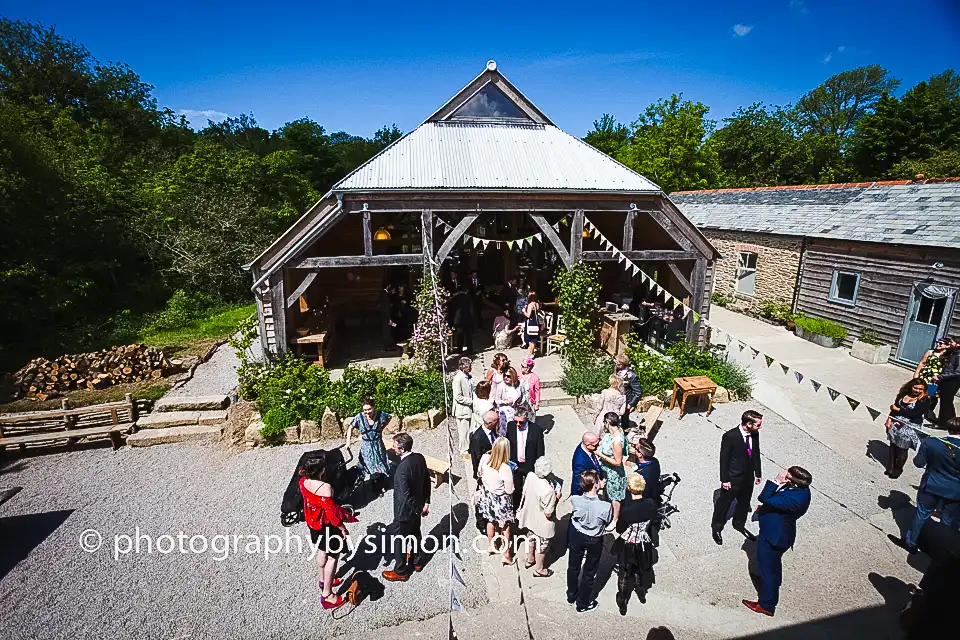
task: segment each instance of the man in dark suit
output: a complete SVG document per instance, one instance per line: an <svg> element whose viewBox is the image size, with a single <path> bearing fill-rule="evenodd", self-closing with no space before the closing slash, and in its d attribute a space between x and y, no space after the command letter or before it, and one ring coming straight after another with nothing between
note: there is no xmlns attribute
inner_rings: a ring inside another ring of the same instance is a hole
<svg viewBox="0 0 960 640"><path fill-rule="evenodd" d="M598 436L591 431L585 431L582 437L582 443L575 450L572 460L572 470L573 474L572 478L570 495L581 495L583 492L580 483L580 478L583 471L591 470L597 473L602 481L604 474L601 468L599 460L596 453L600 440Z"/></svg>
<svg viewBox="0 0 960 640"><path fill-rule="evenodd" d="M483 426L475 430L470 436L469 451L473 468L473 475L476 480L477 476L478 466L481 458L484 454L489 452L498 436L499 416L495 410L489 410L483 414L482 418L483 422Z"/></svg>
<svg viewBox="0 0 960 640"><path fill-rule="evenodd" d="M451 312L450 323L455 332L455 348L463 352L474 353L473 335L475 326L475 321L472 298L466 290L462 288L451 297L449 304Z"/></svg>
<svg viewBox="0 0 960 640"><path fill-rule="evenodd" d="M734 529L740 532L749 540L755 540L756 536L745 528L747 517L750 512L750 504L754 484L759 484L761 477L761 463L759 433L762 423L762 415L756 411L748 410L742 414L741 425L724 433L721 440L720 459L720 471L721 489L715 503L712 521L712 533L714 541L719 545L723 544L721 533L726 523L726 516L732 502L736 500L732 522Z"/></svg>
<svg viewBox="0 0 960 640"><path fill-rule="evenodd" d="M960 418L953 418L947 424L949 435L945 437L929 437L922 440L914 461L915 466L925 469L919 485L916 501L916 514L902 541L891 536L892 540L912 553L917 551L917 539L924 524L931 516L934 511L939 511L941 523L952 529L960 522Z"/></svg>
<svg viewBox="0 0 960 640"><path fill-rule="evenodd" d="M757 601L743 600L743 604L755 612L773 617L779 598L779 591L782 581L782 555L794 545L796 537L796 521L807 512L811 499L810 485L812 481L812 475L801 467L793 466L778 475L775 482L767 481L758 498L759 536L756 547L756 558L760 581Z"/></svg>
<svg viewBox="0 0 960 640"><path fill-rule="evenodd" d="M643 498L652 498L658 505L661 501L661 492L660 477L662 473L659 461L655 456L656 449L654 444L646 438L640 438L634 447L637 458L637 472L645 479L645 486Z"/></svg>
<svg viewBox="0 0 960 640"><path fill-rule="evenodd" d="M510 460L516 464L516 468L513 473L515 490L513 495L514 507L519 508L525 479L528 473L534 469L534 464L537 459L545 455L544 435L541 427L529 421L529 412L524 406L515 411L515 420L507 424L507 438L511 446Z"/></svg>
<svg viewBox="0 0 960 640"><path fill-rule="evenodd" d="M401 458L394 475L394 521L387 528L395 558L394 569L382 572L383 578L389 581L406 581L414 571L422 570L421 539L421 519L429 514L429 505L431 493L431 483L425 460L422 454L412 452L413 439L409 434L402 432L393 436L393 451Z"/></svg>

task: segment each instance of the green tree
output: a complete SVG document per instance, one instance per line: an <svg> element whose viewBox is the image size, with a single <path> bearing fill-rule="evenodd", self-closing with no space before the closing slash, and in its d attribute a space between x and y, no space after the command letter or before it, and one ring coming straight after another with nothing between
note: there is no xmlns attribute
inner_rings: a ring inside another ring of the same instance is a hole
<svg viewBox="0 0 960 640"><path fill-rule="evenodd" d="M628 142L629 132L626 126L620 123L612 115L604 113L599 120L594 120L593 129L584 136L583 140L611 157L617 157Z"/></svg>
<svg viewBox="0 0 960 640"><path fill-rule="evenodd" d="M915 179L919 174L926 178L939 178L960 176L960 148L943 149L929 157L922 160L905 160L893 166L888 174L890 178Z"/></svg>
<svg viewBox="0 0 960 640"><path fill-rule="evenodd" d="M669 99L659 101L651 105L632 123L629 144L621 150L617 159L658 184L667 193L678 190L711 188L718 183L720 165L716 149L706 144L707 138L714 128L714 122L706 118L710 108L699 102L683 101L682 96L675 94Z"/></svg>
<svg viewBox="0 0 960 640"><path fill-rule="evenodd" d="M745 108L741 107L729 118L724 119L724 126L713 133L708 143L717 153L721 171L720 184L724 187L772 186L803 182L806 157L798 141L795 128L786 111L780 107L768 108L760 102Z"/></svg>

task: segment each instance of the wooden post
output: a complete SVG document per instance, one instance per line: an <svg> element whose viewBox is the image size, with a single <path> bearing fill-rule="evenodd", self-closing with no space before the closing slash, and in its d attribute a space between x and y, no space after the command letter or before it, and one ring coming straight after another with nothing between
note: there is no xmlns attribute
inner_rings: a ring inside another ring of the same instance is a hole
<svg viewBox="0 0 960 640"><path fill-rule="evenodd" d="M581 208L574 211L573 221L571 225L571 263L574 265L582 261L582 256L584 221L584 212Z"/></svg>
<svg viewBox="0 0 960 640"><path fill-rule="evenodd" d="M623 242L622 251L633 251L634 229L634 223L637 213L637 209L633 209L627 212L625 219L623 233Z"/></svg>
<svg viewBox="0 0 960 640"><path fill-rule="evenodd" d="M130 417L131 423L135 423L139 417L139 411L138 406L131 393L125 393L125 400L129 406Z"/></svg>
<svg viewBox="0 0 960 640"><path fill-rule="evenodd" d="M426 267L431 264L434 258L433 245L433 231L434 227L432 210L426 209L421 212L422 238L422 252L424 260L424 266Z"/></svg>
<svg viewBox="0 0 960 640"><path fill-rule="evenodd" d="M696 260L695 266L691 278L692 291L690 308L699 315L703 313L703 308L705 292L705 284L707 260L702 258ZM701 323L694 320L692 312L687 319L687 343L701 343L700 329Z"/></svg>
<svg viewBox="0 0 960 640"><path fill-rule="evenodd" d="M370 223L371 215L369 210L363 210L363 231L364 253L365 256L372 256L372 235Z"/></svg>
<svg viewBox="0 0 960 640"><path fill-rule="evenodd" d="M276 356L281 356L288 350L287 337L284 273L286 269L282 268L270 276L270 288L276 345Z"/></svg>

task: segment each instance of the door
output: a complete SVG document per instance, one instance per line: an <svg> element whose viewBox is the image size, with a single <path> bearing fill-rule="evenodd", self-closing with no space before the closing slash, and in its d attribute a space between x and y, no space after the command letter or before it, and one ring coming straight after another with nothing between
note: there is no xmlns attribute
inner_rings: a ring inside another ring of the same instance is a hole
<svg viewBox="0 0 960 640"><path fill-rule="evenodd" d="M932 347L936 339L946 334L952 314L957 290L949 287L924 283L915 283L913 295L905 322L897 358L903 361L914 363L919 362L925 352Z"/></svg>

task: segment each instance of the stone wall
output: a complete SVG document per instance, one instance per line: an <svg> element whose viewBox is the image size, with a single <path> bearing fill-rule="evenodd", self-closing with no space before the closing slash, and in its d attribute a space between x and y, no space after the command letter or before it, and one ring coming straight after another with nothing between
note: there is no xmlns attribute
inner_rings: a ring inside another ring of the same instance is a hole
<svg viewBox="0 0 960 640"><path fill-rule="evenodd" d="M792 304L801 255L802 238L759 233L700 229L722 255L722 259L715 261L714 291L736 298L728 307L738 311L752 310L757 312L761 302L776 301ZM752 297L736 292L736 274L739 255L743 251L757 253L757 265L755 293Z"/></svg>

